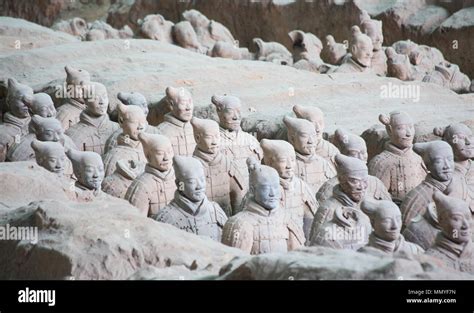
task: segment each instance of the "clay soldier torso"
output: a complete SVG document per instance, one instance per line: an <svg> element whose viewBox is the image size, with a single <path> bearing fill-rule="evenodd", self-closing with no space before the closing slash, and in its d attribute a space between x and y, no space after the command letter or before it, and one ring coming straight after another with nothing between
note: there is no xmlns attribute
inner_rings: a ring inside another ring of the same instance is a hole
<svg viewBox="0 0 474 313"><path fill-rule="evenodd" d="M127 191L129 187L137 176L135 172L126 166L127 162L118 161L120 162L117 162L115 171L112 174L105 177L102 183L102 190L106 193L115 197L119 198L124 199Z"/></svg>
<svg viewBox="0 0 474 313"><path fill-rule="evenodd" d="M325 246L337 249L346 249L357 250L368 243L368 237L372 229L369 218L361 211L357 208L345 207L339 207L335 210L340 210L351 213L342 218L343 215L336 214L329 220L323 224L320 231L312 234L309 245L314 246Z"/></svg>
<svg viewBox="0 0 474 313"><path fill-rule="evenodd" d="M174 194L176 190L174 170L172 169L164 173L147 165L146 164L144 173L137 177L130 186L126 194L125 199L140 210L145 215L151 217L155 217L159 211L173 200Z"/></svg>
<svg viewBox="0 0 474 313"><path fill-rule="evenodd" d="M157 221L170 224L182 230L192 233L209 237L220 242L222 234L222 230L227 220L227 218L224 212L217 203L210 201L206 198L199 204L195 214L191 213L194 211L189 207L197 205L187 199L178 192L175 192L174 198L169 204L159 211L156 217Z"/></svg>
<svg viewBox="0 0 474 313"><path fill-rule="evenodd" d="M370 197L377 200L391 200L391 197L386 188L384 184L375 176L369 175L368 178L368 185L365 198ZM333 189L339 182L337 176L335 176L323 184L319 189L316 195L317 200L320 204L327 199L332 196Z"/></svg>
<svg viewBox="0 0 474 313"><path fill-rule="evenodd" d="M411 223L408 224L403 232L405 239L420 246L425 250L429 249L434 243L437 235L440 232L441 228L440 228L436 214L436 209L434 205L430 205L426 211L424 215L419 215L413 219Z"/></svg>
<svg viewBox="0 0 474 313"><path fill-rule="evenodd" d="M319 142L316 146L316 150L315 154L325 159L333 166L335 172L335 156L341 152L333 144L326 140L323 139L319 141Z"/></svg>
<svg viewBox="0 0 474 313"><path fill-rule="evenodd" d="M0 126L0 144L5 150L5 155L2 153L0 161L4 161L4 159L10 148L15 142L20 142L22 138L28 134L29 132L28 126L30 122L31 118L29 117L23 118L19 118L13 115L9 111L3 115L3 122Z"/></svg>
<svg viewBox="0 0 474 313"><path fill-rule="evenodd" d="M309 234L316 209L318 205L313 192L305 182L295 176L290 181L284 180L280 178L280 184L282 188L282 207L285 211L286 216L290 219L304 231L306 239Z"/></svg>
<svg viewBox="0 0 474 313"><path fill-rule="evenodd" d="M414 152L411 148L404 151L397 148L392 144L388 143L384 151L372 159L369 163L369 174L376 176L384 183L392 197L393 201L398 204L400 204L405 196L414 188L422 182L426 175L426 171L421 157Z"/></svg>
<svg viewBox="0 0 474 313"><path fill-rule="evenodd" d="M158 125L155 132L164 135L168 137L172 143L173 149L175 155L188 156L192 156L196 145L194 138L192 125L188 122L183 122L173 116L169 113L166 113L164 119L164 121Z"/></svg>
<svg viewBox="0 0 474 313"><path fill-rule="evenodd" d="M333 220L335 210L340 207L348 207L360 210L360 203L356 203L349 198L340 188L339 184L333 188L333 195L329 198L320 204L316 211L311 229L311 238L318 235L321 231L324 224L329 222Z"/></svg>
<svg viewBox="0 0 474 313"><path fill-rule="evenodd" d="M286 252L296 248L304 244L304 235L299 227L288 223L285 217L284 211L280 208L275 210L267 210L258 204L253 200L249 200L242 212L239 213L228 220L223 230L222 243L231 246L239 248L251 254L257 254L279 252Z"/></svg>
<svg viewBox="0 0 474 313"><path fill-rule="evenodd" d="M120 160L134 161L136 163L146 163L147 161L144 154L142 145L141 145L140 141L137 141L125 136L126 135L121 134L117 139L118 145L114 148L105 154L104 158L105 177L113 174L115 170L117 161Z"/></svg>
<svg viewBox="0 0 474 313"><path fill-rule="evenodd" d="M86 105L74 99L70 98L65 103L58 107L57 112L56 118L60 121L64 130L66 130L80 121L80 115L86 107Z"/></svg>
<svg viewBox="0 0 474 313"><path fill-rule="evenodd" d="M424 249L418 245L414 243L406 241L403 235L400 234L399 238L393 242L389 242L380 238L379 238L373 233L369 235L369 239L367 247L372 247L388 254L405 253L409 255L413 255L420 254L424 253Z"/></svg>
<svg viewBox="0 0 474 313"><path fill-rule="evenodd" d="M462 272L466 272L474 274L474 248L472 242L470 241L465 245L461 244L457 244L453 242L448 239L441 233L436 237L435 244L431 248L426 251L426 254L434 257L442 261L445 266L449 267Z"/></svg>
<svg viewBox="0 0 474 313"><path fill-rule="evenodd" d="M261 160L263 155L260 145L256 138L243 130L231 132L221 127L220 127L222 151L227 157L234 161L240 172L244 178L245 191L247 189L248 181L248 171L246 161L248 157L253 156L257 158L257 160Z"/></svg>
<svg viewBox="0 0 474 313"><path fill-rule="evenodd" d="M210 201L216 202L223 209L227 216L232 216L234 212L236 212L243 196L244 188L243 183L244 179L240 172L234 163L228 158L224 154L220 153L212 160L204 153L197 148L192 156L200 161L203 166L206 177L206 195Z"/></svg>
<svg viewBox="0 0 474 313"><path fill-rule="evenodd" d="M310 187L314 195L318 191L321 186L331 178L336 176L336 172L331 164L325 159L316 155L310 156L306 156L296 153L296 159L297 173L300 179L306 182Z"/></svg>
<svg viewBox="0 0 474 313"><path fill-rule="evenodd" d="M457 197L459 190L454 190L451 192L447 190L448 186L452 181L444 182L437 181L428 174L423 182L408 193L402 203L400 209L402 213L403 225L407 226L413 218L420 214L423 215L430 204L433 203L433 193L437 190L451 194L455 193ZM455 172L452 179L462 182ZM469 202L470 199L464 198L462 200ZM467 185L463 188L459 188L462 189L467 190ZM463 186L460 184L456 184L456 186ZM462 198L460 194L458 198ZM467 198L467 193L464 194Z"/></svg>
<svg viewBox="0 0 474 313"><path fill-rule="evenodd" d="M98 118L92 117L84 112L80 113L80 122L66 130L66 134L72 138L79 150L84 151L92 151L97 153L103 155L106 141L115 130L120 127L117 123L110 121L108 115L104 115Z"/></svg>

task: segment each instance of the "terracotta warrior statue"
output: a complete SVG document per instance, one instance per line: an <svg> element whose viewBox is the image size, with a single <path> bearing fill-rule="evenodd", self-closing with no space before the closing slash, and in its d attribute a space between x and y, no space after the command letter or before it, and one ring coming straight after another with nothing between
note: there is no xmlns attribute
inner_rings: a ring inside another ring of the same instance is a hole
<svg viewBox="0 0 474 313"><path fill-rule="evenodd" d="M201 162L194 158L182 156L175 156L173 159L173 165L176 177L176 189L174 199L166 206L159 211L156 217L156 221L167 223L185 231L200 235L206 236L220 242L222 234L222 229L228 219L225 213L216 202L209 201L206 195L206 182L204 170Z"/></svg>
<svg viewBox="0 0 474 313"><path fill-rule="evenodd" d="M102 192L101 185L104 178L104 167L100 155L94 152L89 151L67 150L66 154L72 162L74 173L77 179L75 186L75 191L78 201L83 202L91 201L96 198L100 198L107 197L106 194Z"/></svg>
<svg viewBox="0 0 474 313"><path fill-rule="evenodd" d="M166 94L167 100L170 106L170 112L165 115L164 122L158 125L156 129L157 133L164 135L169 137L172 143L175 155L191 156L194 151L196 144L194 140L193 130L190 121L193 115L193 102L190 92L183 88L178 88L168 87L166 90Z"/></svg>
<svg viewBox="0 0 474 313"><path fill-rule="evenodd" d="M440 192L436 192L433 198L436 204L437 212L441 231L437 236L434 245L425 253L436 258L445 266L463 272L474 274L474 249L472 244L471 223L471 212L467 204L461 200L447 196Z"/></svg>
<svg viewBox="0 0 474 313"><path fill-rule="evenodd" d="M332 196L320 204L315 215L311 230L310 241L313 242L326 238L325 230L327 226L324 225L332 220L337 209L341 210L339 214L352 216L355 220L362 215L355 213L349 213L356 211L360 212L360 203L364 200L368 184L368 170L365 162L359 159L340 154L336 156L336 166L339 183L333 189ZM316 239L317 236L322 239Z"/></svg>
<svg viewBox="0 0 474 313"><path fill-rule="evenodd" d="M336 176L336 172L333 166L325 159L316 154L316 147L317 137L314 125L306 119L294 118L285 115L283 121L288 130L288 140L294 147L296 154L296 168L298 177L307 183L313 191L314 195L325 182Z"/></svg>
<svg viewBox="0 0 474 313"><path fill-rule="evenodd" d="M246 190L244 183L245 177L240 172L240 170L233 161L222 153L220 145L221 137L218 123L212 120L201 119L193 117L191 121L193 128L194 137L196 142L196 146L193 157L200 161L203 166L206 177L206 194L209 200L217 203L223 209L227 216L233 216L240 208L241 202Z"/></svg>
<svg viewBox="0 0 474 313"><path fill-rule="evenodd" d="M452 147L454 155L455 167L455 172L460 174L460 176L465 178L469 190L462 191L463 194L468 193L468 197L463 196L463 200L469 198L474 200L474 137L471 129L464 124L459 123L457 124L452 124L446 127L438 127L433 130L434 134L440 137ZM474 208L472 201L469 207Z"/></svg>
<svg viewBox="0 0 474 313"><path fill-rule="evenodd" d="M405 227L403 231L403 235L405 239L420 246L425 250L429 249L434 243L437 236L441 229L438 219L435 203L431 202L426 209L425 214L420 214L413 218L409 224Z"/></svg>
<svg viewBox="0 0 474 313"><path fill-rule="evenodd" d="M86 88L90 88L90 74L86 71L82 69L76 69L70 66L66 66L65 69L67 75L66 80L66 91L71 91L66 98L61 106L57 110L57 118L61 121L62 125L65 130L79 122L81 113L86 107L84 97L84 93L91 90Z"/></svg>
<svg viewBox="0 0 474 313"><path fill-rule="evenodd" d="M357 158L367 163L367 158L368 156L366 143L362 138L340 128L335 131L334 141L342 154L351 157ZM391 201L391 197L382 181L375 176L369 175L368 178L368 185L366 193L366 199L372 198L378 200L387 200ZM321 203L332 196L333 189L339 182L337 176L329 180L320 187L316 195L318 202Z"/></svg>
<svg viewBox="0 0 474 313"><path fill-rule="evenodd" d="M129 187L125 197L131 204L138 208L143 215L154 218L163 207L169 204L173 198L176 190L175 179L175 175L172 164L174 154L171 142L166 136L155 134L140 133L138 137L142 145L147 162L143 173L137 177Z"/></svg>
<svg viewBox="0 0 474 313"><path fill-rule="evenodd" d="M125 199L126 194L128 189L136 178L143 173L145 166L145 162L138 162L134 160L126 159L118 159L115 166L115 171L111 174L105 177L102 183L102 190L106 193L113 196L118 198Z"/></svg>
<svg viewBox="0 0 474 313"><path fill-rule="evenodd" d="M382 200L364 200L361 205L361 208L364 213L369 216L373 230L369 237L369 241L366 247L371 247L388 254L394 254L403 252L409 255L424 254L424 249L417 244L406 241L403 235L400 233L402 225L402 219L400 210L396 204L390 201Z"/></svg>
<svg viewBox="0 0 474 313"><path fill-rule="evenodd" d="M384 51L383 46L383 40L382 21L371 19L366 10L362 10L361 21L361 31L365 34L372 40L373 48L373 54L371 62L371 67L373 72L378 75L382 76L386 76L387 72L387 58Z"/></svg>
<svg viewBox="0 0 474 313"><path fill-rule="evenodd" d="M390 142L386 144L384 151L374 157L369 163L369 173L379 178L387 188L394 202L399 205L408 192L420 184L426 176L425 166L421 157L413 151L412 147L415 133L414 124L411 118L406 112L394 111L388 116L381 114L379 116L379 121L385 125L388 134L390 138Z"/></svg>
<svg viewBox="0 0 474 313"><path fill-rule="evenodd" d="M34 151L37 164L51 172L52 172L62 177L64 174L66 167L67 161L69 161L65 153L64 147L60 143L56 142L43 142L35 139L31 142L31 146Z"/></svg>
<svg viewBox="0 0 474 313"><path fill-rule="evenodd" d="M323 58L329 63L335 65L341 65L348 54L347 53L347 46L342 43L337 43L332 35L328 35L325 37L326 41L326 46L322 51Z"/></svg>
<svg viewBox="0 0 474 313"><path fill-rule="evenodd" d="M335 156L340 153L338 149L331 143L323 138L323 134L325 126L324 114L318 107L309 106L295 105L293 108L294 113L298 118L305 119L313 123L314 127L316 131L316 148L315 153L328 161L333 165L335 170Z"/></svg>
<svg viewBox="0 0 474 313"><path fill-rule="evenodd" d="M440 191L453 197L457 197L465 201L469 201L468 195L459 193L460 190L467 190L467 185L464 179L461 179L460 175L454 172L454 158L452 149L450 145L443 141L433 141L424 143L416 143L413 148L415 152L422 156L424 162L428 169L429 173L423 181L406 195L400 207L403 218L403 225L406 226L418 215L423 215L431 202L433 195L436 190ZM464 195L466 198L462 198Z"/></svg>
<svg viewBox="0 0 474 313"><path fill-rule="evenodd" d="M305 233L305 239L309 233L314 215L318 204L315 198L314 192L307 183L300 179L296 174L296 155L294 149L288 142L281 140L277 140L261 139L261 145L264 155L264 163L269 166L273 167L278 173L280 177L280 185L282 189L282 198L283 208L288 218L292 219Z"/></svg>
<svg viewBox="0 0 474 313"><path fill-rule="evenodd" d="M408 56L404 54L398 54L393 47L387 47L385 51L387 58L387 76L397 78L403 81L414 81L416 80L421 81L425 74L425 73L415 66L411 64Z"/></svg>
<svg viewBox="0 0 474 313"><path fill-rule="evenodd" d="M33 95L33 100L29 105L28 103L29 108L29 112L31 116L36 115L38 115L42 117L56 117L57 113L53 101L49 95L45 93L37 93Z"/></svg>
<svg viewBox="0 0 474 313"><path fill-rule="evenodd" d="M434 70L426 75L422 80L424 82L434 83L450 89L455 92L460 93L469 93L470 91L471 82L468 76L460 71L459 66L455 64L439 64L434 66Z"/></svg>
<svg viewBox="0 0 474 313"><path fill-rule="evenodd" d="M349 44L349 48L351 56L346 58L343 64L335 71L338 73L353 73L368 72L372 72L371 65L373 54L373 46L371 38L361 32L359 26L352 26L351 31L351 39Z"/></svg>
<svg viewBox="0 0 474 313"><path fill-rule="evenodd" d="M259 160L263 159L263 153L259 143L255 137L241 129L241 118L242 120L241 109L242 105L240 99L236 97L228 95L214 95L211 100L215 107L219 118L219 122L221 138L221 145L223 153L228 157L233 160L246 180L242 183L247 187L248 183L248 170L246 162L247 158L252 156Z"/></svg>
<svg viewBox="0 0 474 313"><path fill-rule="evenodd" d="M259 38L254 38L253 42L256 48L256 55L255 53L256 60L270 62L281 65L287 65L291 66L293 63L293 57L292 55L285 46L277 42L266 42Z"/></svg>
<svg viewBox="0 0 474 313"><path fill-rule="evenodd" d="M146 163L145 155L141 144L138 138L139 133L143 132L147 125L146 117L141 108L137 106L127 106L121 103L118 103L119 119L119 125L121 126L122 132L117 139L117 146L106 153L104 157L105 175L106 177L115 172L116 164L118 160L123 160L126 162L134 161L134 163Z"/></svg>
<svg viewBox="0 0 474 313"><path fill-rule="evenodd" d="M22 138L27 135L29 131L28 126L31 120L29 114L28 107L33 101L33 91L29 86L18 83L15 79L11 78L8 81L8 90L6 102L9 111L3 115L3 122L0 126L0 160L1 162L5 161L6 156L11 146L15 143L19 143Z"/></svg>
<svg viewBox="0 0 474 313"><path fill-rule="evenodd" d="M103 84L92 82L90 85L93 92L91 96L85 99L86 109L80 113L80 121L76 124L70 127L65 133L72 138L79 150L84 151L92 151L102 155L104 154L104 149L106 141L119 126L118 124L110 120L107 111L109 101L106 88Z"/></svg>
<svg viewBox="0 0 474 313"><path fill-rule="evenodd" d="M45 118L35 114L31 119L30 126L30 133L22 138L20 142L12 145L7 154L7 160L14 162L15 161L26 161L35 159L35 154L31 145L32 141L36 139L43 142L58 142L66 149L78 149L72 140L65 134L60 122L54 117ZM72 174L72 166L67 166L67 174Z"/></svg>
<svg viewBox="0 0 474 313"><path fill-rule="evenodd" d="M143 112L146 118L149 112L148 104L146 99L141 93L135 92L120 92L116 95L120 102L126 106L130 106L139 107ZM119 137L121 137L123 132L122 128L118 128L107 140L105 146L105 153L107 153L114 148L117 147L117 142ZM149 125L147 120L147 124L143 131L150 133L154 133L157 129L154 127ZM118 105L116 109L113 113L117 113L116 117L120 126L119 113ZM137 111L133 109L131 110Z"/></svg>
<svg viewBox="0 0 474 313"><path fill-rule="evenodd" d="M226 223L223 230L222 243L231 246L239 248L251 254L258 254L276 252L285 252L299 247L303 245L305 241L304 235L300 227L294 224L293 220L285 218L285 213L280 202L281 192L278 172L274 169L268 166L260 165L256 159L249 157L250 186L249 189L248 199L243 210L230 218Z"/></svg>

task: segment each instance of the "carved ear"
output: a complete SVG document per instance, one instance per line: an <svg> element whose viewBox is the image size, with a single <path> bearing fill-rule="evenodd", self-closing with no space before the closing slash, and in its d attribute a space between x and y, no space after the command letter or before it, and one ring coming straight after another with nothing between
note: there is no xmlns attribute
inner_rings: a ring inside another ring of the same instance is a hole
<svg viewBox="0 0 474 313"><path fill-rule="evenodd" d="M391 125L390 124L390 117L383 114L380 114L379 117L379 121L383 124L387 126Z"/></svg>
<svg viewBox="0 0 474 313"><path fill-rule="evenodd" d="M447 128L448 127L435 127L433 130L433 134L439 137L443 137Z"/></svg>

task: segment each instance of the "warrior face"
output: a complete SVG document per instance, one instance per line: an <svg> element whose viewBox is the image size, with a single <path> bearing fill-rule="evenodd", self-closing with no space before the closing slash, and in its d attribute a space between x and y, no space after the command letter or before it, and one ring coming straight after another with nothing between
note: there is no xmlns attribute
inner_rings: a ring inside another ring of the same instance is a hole
<svg viewBox="0 0 474 313"><path fill-rule="evenodd" d="M198 202L203 200L206 195L206 180L204 172L202 168L196 168L195 174L188 174L186 178L178 181L178 190L184 194L184 196L194 202Z"/></svg>
<svg viewBox="0 0 474 313"><path fill-rule="evenodd" d="M278 156L274 156L272 159L272 164L268 166L273 167L278 173L281 178L286 179L292 178L295 174L294 170L296 165L296 157L292 155L282 155Z"/></svg>
<svg viewBox="0 0 474 313"><path fill-rule="evenodd" d="M184 122L188 122L192 119L193 111L193 101L191 97L189 96L184 92L180 92L178 99L179 100L175 103L173 102L171 106L171 112L173 116Z"/></svg>
<svg viewBox="0 0 474 313"><path fill-rule="evenodd" d="M32 115L38 115L42 117L55 117L57 112L54 106L54 104L50 96L44 93L36 93L38 94L34 94L33 99L32 105L30 107Z"/></svg>
<svg viewBox="0 0 474 313"><path fill-rule="evenodd" d="M206 153L213 154L217 153L219 151L221 139L219 129L213 127L209 127L204 129L199 133L195 136L198 149Z"/></svg>
<svg viewBox="0 0 474 313"><path fill-rule="evenodd" d="M439 223L442 229L443 234L447 237L453 241L457 243L466 243L471 240L471 233L470 229L471 217L471 213L468 211L463 212L461 211L451 211L446 213L439 217Z"/></svg>
<svg viewBox="0 0 474 313"><path fill-rule="evenodd" d="M362 173L353 173L346 175L342 176L338 176L339 178L341 188L343 192L349 196L352 200L356 202L360 202L364 198L368 185L368 174L360 172Z"/></svg>
<svg viewBox="0 0 474 313"><path fill-rule="evenodd" d="M374 232L376 236L384 240L389 241L394 241L399 237L401 229L402 223L401 213L399 209L395 207L395 210L382 210L379 212L375 212L374 223L373 221Z"/></svg>
<svg viewBox="0 0 474 313"><path fill-rule="evenodd" d="M432 177L440 181L448 181L452 178L454 169L454 159L452 150L450 146L448 146L448 149L442 149L437 151L435 155L429 157L430 162L426 165L428 168Z"/></svg>
<svg viewBox="0 0 474 313"><path fill-rule="evenodd" d="M144 114L140 114L123 121L121 125L122 128L124 133L134 140L138 140L138 134L144 131L148 123Z"/></svg>
<svg viewBox="0 0 474 313"><path fill-rule="evenodd" d="M241 111L240 107L227 107L222 110L223 111L218 111L218 114L221 127L231 131L236 131L240 130L241 120Z"/></svg>
<svg viewBox="0 0 474 313"><path fill-rule="evenodd" d="M264 179L261 181L256 182L255 186L251 186L251 193L253 193L256 202L263 207L268 210L273 210L278 208L280 204L281 192L279 181L278 177L269 177L268 179Z"/></svg>
<svg viewBox="0 0 474 313"><path fill-rule="evenodd" d="M351 45L351 49L352 57L356 60L361 64L367 67L370 67L371 65L373 54L373 46L372 42L369 37L365 36L359 36L355 42Z"/></svg>
<svg viewBox="0 0 474 313"><path fill-rule="evenodd" d="M474 137L471 130L466 127L464 133L458 133L453 135L449 143L450 143L454 151L457 160L461 161L474 158Z"/></svg>
<svg viewBox="0 0 474 313"><path fill-rule="evenodd" d="M291 143L292 143L296 151L304 155L311 155L315 153L316 144L317 142L317 138L316 131L312 130L310 131L299 131L292 134L290 134L291 139Z"/></svg>
<svg viewBox="0 0 474 313"><path fill-rule="evenodd" d="M96 92L94 93L94 97L86 99L87 109L86 109L88 113L89 113L93 116L102 116L108 113L107 112L107 111L109 103L109 99L106 90L101 90L98 88L96 88Z"/></svg>
<svg viewBox="0 0 474 313"><path fill-rule="evenodd" d="M403 150L411 147L413 143L415 132L414 125L411 123L407 123L405 124L401 124L391 125L390 128L389 135L392 143L399 148Z"/></svg>
<svg viewBox="0 0 474 313"><path fill-rule="evenodd" d="M91 158L92 159L88 159L83 163L81 168L81 172L78 178L79 182L86 187L92 190L99 190L105 175L103 163Z"/></svg>
<svg viewBox="0 0 474 313"><path fill-rule="evenodd" d="M55 150L56 151L52 151L52 153L44 155L37 159L38 164L48 170L57 174L63 174L65 169L66 161L66 156L64 152L60 153Z"/></svg>

